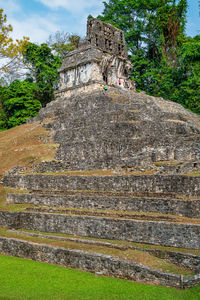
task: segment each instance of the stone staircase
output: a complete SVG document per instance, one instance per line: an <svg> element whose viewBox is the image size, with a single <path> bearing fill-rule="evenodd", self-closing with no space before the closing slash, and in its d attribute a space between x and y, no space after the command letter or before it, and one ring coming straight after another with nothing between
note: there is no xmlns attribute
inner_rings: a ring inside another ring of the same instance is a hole
<svg viewBox="0 0 200 300"><path fill-rule="evenodd" d="M58 100L41 110L36 120L42 122L45 127L49 129L55 143L61 144L54 161L40 163L29 170L21 169L9 172L3 177L3 185L10 189L7 198L7 209L0 211L0 252L12 255L50 262L111 276L181 288L186 288L200 284L200 178L199 174L200 140L200 120L198 116L184 110L179 105L143 94L132 93L111 89L106 97L97 92L83 97Z"/></svg>
<svg viewBox="0 0 200 300"><path fill-rule="evenodd" d="M112 211L154 213L181 216L192 218L200 218L200 203L199 199L189 199L174 198L178 196L174 194L144 193L122 193L108 192L72 191L38 190L40 191L35 190L25 194L15 193L9 193L7 196L7 203L22 204L32 204L38 206L55 208L56 207L62 208L103 210Z"/></svg>
<svg viewBox="0 0 200 300"><path fill-rule="evenodd" d="M199 189L195 191L193 184L200 184L200 177L175 175L171 176L141 175L118 175L102 176L26 174L5 175L3 181L5 186L15 188L15 193L8 193L7 198L8 207L7 211L0 211L0 226L6 226L8 231L5 238L0 238L0 251L7 254L60 264L94 272L104 275L108 275L146 282L150 282L182 288L198 285L200 281L199 271L200 265L200 227L199 210L200 206ZM52 253L56 243L56 249L64 249L69 252L62 254L62 261L58 260L59 254ZM182 186L182 194L174 185L173 179L178 184L185 182ZM90 261L96 261L97 255L104 263L93 265ZM166 182L168 189L163 187ZM145 188L148 181L148 190ZM9 236L10 232L10 228L13 235ZM56 241L62 241L61 245Z"/></svg>
<svg viewBox="0 0 200 300"><path fill-rule="evenodd" d="M8 202L17 203L28 203L40 207L36 210L33 206L28 212L21 213L20 222L24 223L19 227L39 231L56 232L102 238L128 240L136 242L140 242L196 249L200 249L200 227L199 212L200 204L199 193L200 177L175 175L166 176L160 175L127 175L93 176L85 176L30 174L13 175L5 176L3 181L4 185L14 188L20 188L29 192L28 194L8 194ZM187 199L181 199L181 196L187 196ZM46 206L51 208L41 209Z"/></svg>

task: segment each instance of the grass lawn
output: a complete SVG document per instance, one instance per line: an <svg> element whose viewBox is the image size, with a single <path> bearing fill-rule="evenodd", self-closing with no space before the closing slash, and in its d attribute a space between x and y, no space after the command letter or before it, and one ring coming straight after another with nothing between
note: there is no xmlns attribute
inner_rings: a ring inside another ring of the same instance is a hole
<svg viewBox="0 0 200 300"><path fill-rule="evenodd" d="M168 288L135 283L123 280L96 276L92 274L80 271L64 268L58 266L41 263L23 259L4 256L0 255L0 299L4 300L13 299L43 299L73 299L77 300L82 299L107 299L109 300L116 299L152 300L157 299L162 300L174 299L187 300L200 299L200 287L196 287L188 290L177 290L172 288Z"/></svg>

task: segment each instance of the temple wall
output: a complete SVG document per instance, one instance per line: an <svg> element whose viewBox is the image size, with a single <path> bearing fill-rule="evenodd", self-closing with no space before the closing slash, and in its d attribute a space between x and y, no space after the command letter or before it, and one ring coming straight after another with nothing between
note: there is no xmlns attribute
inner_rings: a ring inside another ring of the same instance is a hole
<svg viewBox="0 0 200 300"><path fill-rule="evenodd" d="M67 98L73 96L77 96L81 94L87 93L94 92L94 90L99 90L99 91L100 93L100 89L99 89L100 85L99 83L95 83L95 82L88 81L88 84L77 87L72 87L68 89L66 89L60 90L55 92L55 97L58 98Z"/></svg>
<svg viewBox="0 0 200 300"><path fill-rule="evenodd" d="M122 88L129 88L128 81L129 81L127 75L125 75L126 66L125 61L119 58L112 56L111 58L111 62L108 69L108 84L111 85L117 85L121 87ZM127 69L127 73L128 75L128 71ZM120 84L119 82L120 79Z"/></svg>
<svg viewBox="0 0 200 300"><path fill-rule="evenodd" d="M77 88L81 88L85 85L96 84L102 85L117 86L126 89L130 89L135 90L134 84L129 80L132 70L132 64L127 55L127 51L123 31L120 30L110 25L95 19L88 20L87 35L84 41L79 44L78 48L68 53L63 61L62 65L58 70L60 77L59 89L58 94L63 96L71 96L71 91L66 95L66 91Z"/></svg>
<svg viewBox="0 0 200 300"><path fill-rule="evenodd" d="M77 86L81 86L82 84L86 84L93 78L96 80L102 80L102 76L100 72L99 65L98 67L97 63L89 63L87 64L78 66L78 67L71 69L65 71L60 74L60 89L63 90L61 89L71 88Z"/></svg>
<svg viewBox="0 0 200 300"><path fill-rule="evenodd" d="M122 88L130 88L130 83L128 79L128 75L130 68L129 64L125 60L115 56L111 55L105 54L99 62L94 61L86 64L82 64L73 68L70 68L60 73L60 84L59 91L61 91L73 88L80 88L84 85L91 84L91 83L106 84L112 86L118 86ZM67 94L71 95L71 91Z"/></svg>

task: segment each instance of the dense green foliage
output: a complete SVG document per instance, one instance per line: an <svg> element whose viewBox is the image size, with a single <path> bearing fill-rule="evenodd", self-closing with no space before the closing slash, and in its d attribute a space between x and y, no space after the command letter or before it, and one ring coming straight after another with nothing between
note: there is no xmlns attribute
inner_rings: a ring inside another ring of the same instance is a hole
<svg viewBox="0 0 200 300"><path fill-rule="evenodd" d="M3 129L9 128L25 123L28 118L36 116L38 112L41 107L41 103L36 99L34 97L34 91L37 85L29 80L22 81L16 80L11 83L9 87L0 87L0 99L2 107L0 111L0 128Z"/></svg>
<svg viewBox="0 0 200 300"><path fill-rule="evenodd" d="M179 69L175 71L178 77L179 74L179 80L176 86L171 98L173 100L182 104L190 109L195 112L200 113L200 75L199 77L200 71L200 35L193 38L188 38L185 42L180 49L179 60Z"/></svg>
<svg viewBox="0 0 200 300"><path fill-rule="evenodd" d="M54 100L54 89L58 81L58 74L57 70L61 63L59 56L54 56L51 51L52 51L45 43L40 46L30 43L26 44L26 50L24 53L24 60L30 71L29 77L32 78L23 81L15 80L7 87L4 86L0 87L0 130L10 128L25 123L28 118L36 116L41 106L45 106L49 102Z"/></svg>
<svg viewBox="0 0 200 300"><path fill-rule="evenodd" d="M25 63L29 64L31 72L36 82L35 96L41 103L43 107L50 101L54 100L54 88L58 82L59 76L57 70L61 64L61 60L59 56L54 56L51 51L47 44L41 44L41 46L32 43L28 43L26 47L26 52L25 50L24 57Z"/></svg>
<svg viewBox="0 0 200 300"><path fill-rule="evenodd" d="M189 38L185 37L184 33L186 21L187 4L186 0L110 0L104 3L105 8L102 14L99 18L104 21L110 23L123 30L124 30L129 54L134 65L132 74L132 78L136 81L137 90L143 90L151 95L158 96L175 101L195 112L200 113L200 83L198 74L200 69L200 56L199 45L200 35L193 38Z"/></svg>
<svg viewBox="0 0 200 300"><path fill-rule="evenodd" d="M132 300L158 300L156 299L165 300L197 300L200 296L200 287L193 288L188 290L180 290L172 288L135 283L128 281L99 276L92 274L71 269L63 268L58 266L46 264L18 258L8 257L0 255L0 299L53 299L61 300L62 299L84 299L119 300Z"/></svg>

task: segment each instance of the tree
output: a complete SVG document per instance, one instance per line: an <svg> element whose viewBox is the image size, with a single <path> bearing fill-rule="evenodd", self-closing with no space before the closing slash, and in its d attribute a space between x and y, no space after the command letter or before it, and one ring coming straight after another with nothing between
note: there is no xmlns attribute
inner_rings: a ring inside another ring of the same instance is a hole
<svg viewBox="0 0 200 300"><path fill-rule="evenodd" d="M29 79L22 81L16 80L11 83L9 87L0 87L0 101L2 109L0 111L0 129L4 129L9 128L25 123L28 118L36 116L38 112L41 107L41 103L36 99L34 97L35 84Z"/></svg>
<svg viewBox="0 0 200 300"><path fill-rule="evenodd" d="M105 7L102 15L98 17L103 21L110 23L123 30L124 32L130 56L139 56L144 55L149 59L157 60L159 61L165 56L171 55L169 50L173 50L181 39L184 31L187 4L186 0L178 0L180 1L172 0L109 0L108 3L104 2Z"/></svg>
<svg viewBox="0 0 200 300"><path fill-rule="evenodd" d="M178 49L183 43L185 37L184 33L186 21L187 4L187 0L178 0L180 1L172 0L166 1L161 1L161 5L158 9L156 15L156 25L158 29L160 34L161 43L161 49L163 56L167 60L169 64L171 63L176 64L177 60Z"/></svg>
<svg viewBox="0 0 200 300"><path fill-rule="evenodd" d="M19 69L22 56L22 52L24 51L25 47L28 42L28 38L27 37L23 37L23 39L19 40L18 39L14 42L12 38L9 36L13 29L11 25L7 25L7 16L4 14L3 9L0 9L0 60L1 58L0 65L0 73L5 72L9 72L15 69L15 73L18 67Z"/></svg>
<svg viewBox="0 0 200 300"><path fill-rule="evenodd" d="M24 57L24 61L27 65L33 75L36 82L35 93L35 98L39 100L43 106L54 99L54 87L58 82L59 75L57 71L61 64L61 60L59 56L53 55L50 48L45 44L37 45L32 43L28 43L25 50Z"/></svg>
<svg viewBox="0 0 200 300"><path fill-rule="evenodd" d="M182 46L179 51L179 59L180 65L177 71L179 75L179 81L175 92L172 96L172 100L180 103L191 110L195 112L200 114L200 76L199 78L200 70L200 35L198 35L193 38L187 38L185 42Z"/></svg>
<svg viewBox="0 0 200 300"><path fill-rule="evenodd" d="M55 55L57 55L63 60L69 52L77 48L79 43L81 39L79 35L73 34L71 35L68 33L58 31L54 34L51 34L48 39L47 41L47 45L53 50Z"/></svg>
<svg viewBox="0 0 200 300"><path fill-rule="evenodd" d="M178 102L195 112L200 113L200 90L200 83L199 79L200 69L200 51L199 44L200 40L199 36L193 38L187 38L184 33L186 21L187 4L187 0L109 0L108 3L104 2L104 11L98 18L105 22L111 23L124 31L129 55L133 63L132 77L136 82L137 90L143 90L151 95L158 96Z"/></svg>

